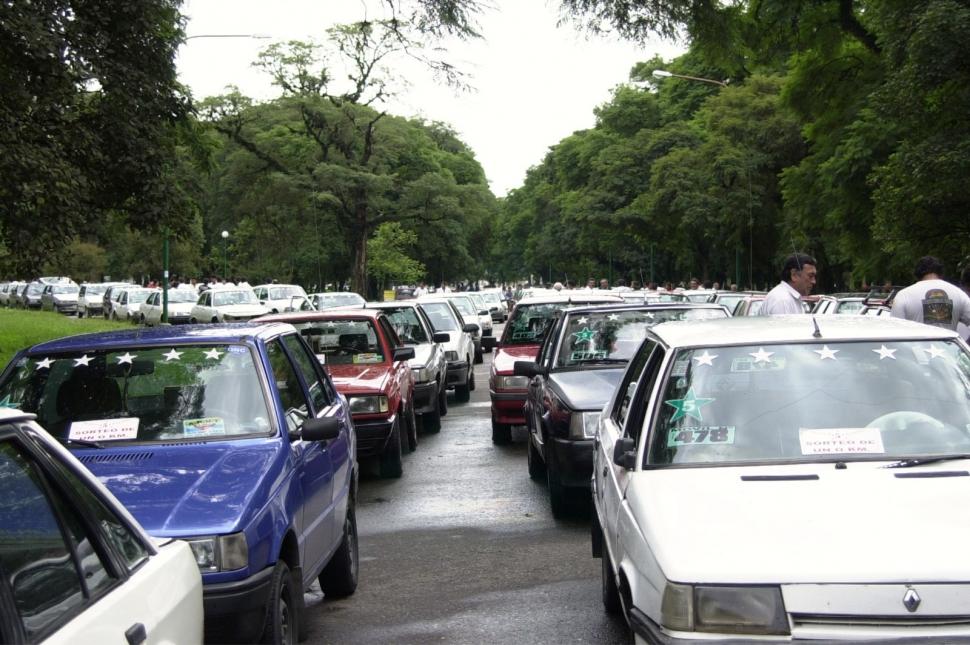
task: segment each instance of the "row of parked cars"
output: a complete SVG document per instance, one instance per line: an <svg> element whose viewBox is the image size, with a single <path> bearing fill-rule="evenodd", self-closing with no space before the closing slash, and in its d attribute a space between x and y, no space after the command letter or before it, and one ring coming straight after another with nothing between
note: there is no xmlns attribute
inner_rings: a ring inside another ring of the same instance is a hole
<svg viewBox="0 0 970 645"><path fill-rule="evenodd" d="M402 454L417 448L418 431L439 432L451 388L457 401L467 401L474 386L477 322L466 322L455 294L400 302L370 303L340 308L272 313L238 324L173 325L71 336L21 350L0 375L1 434L13 442L10 457L28 475L52 468L51 483L28 495L26 484L0 502L1 570L14 573L13 584L0 590L17 607L19 620L2 621L4 642L87 639L190 643L206 640L289 643L305 635L303 590L317 580L328 600L353 594L358 580L356 505L359 469L375 468L382 477L399 477L403 470ZM148 588L165 590L165 602L144 603ZM36 510L46 498L54 513L42 517ZM91 511L95 499L111 511ZM0 476L15 466L4 464L0 452ZM94 568L99 557L107 573ZM87 494L83 507L74 499Z"/></svg>
<svg viewBox="0 0 970 645"><path fill-rule="evenodd" d="M962 515L970 466L970 347L954 332L885 316L889 298L875 294L817 297L812 316L733 317L738 302L709 301L710 293L665 294L632 302L620 292L533 293L518 302L497 345L490 380L493 442L507 443L511 424L528 428L528 476L545 481L554 515L561 516L575 502L593 499L592 553L602 560L602 600L606 611L623 616L639 643L820 641L967 642L970 626L962 594L969 592L970 569L949 553L970 536ZM862 309L871 306L869 315L824 315Z"/></svg>

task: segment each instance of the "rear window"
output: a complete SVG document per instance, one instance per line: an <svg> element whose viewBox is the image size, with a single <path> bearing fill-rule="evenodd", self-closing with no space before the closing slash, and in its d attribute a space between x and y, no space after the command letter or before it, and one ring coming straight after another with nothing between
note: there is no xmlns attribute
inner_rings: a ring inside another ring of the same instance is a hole
<svg viewBox="0 0 970 645"><path fill-rule="evenodd" d="M307 341L313 351L321 362L330 365L384 363L385 357L377 333L372 320L344 320L301 322L293 323Z"/></svg>
<svg viewBox="0 0 970 645"><path fill-rule="evenodd" d="M244 345L206 344L102 351L21 358L13 372L0 387L0 405L15 407L37 414L37 421L57 438L99 442L159 442L194 439L216 439L268 433L271 429L270 416L251 349Z"/></svg>

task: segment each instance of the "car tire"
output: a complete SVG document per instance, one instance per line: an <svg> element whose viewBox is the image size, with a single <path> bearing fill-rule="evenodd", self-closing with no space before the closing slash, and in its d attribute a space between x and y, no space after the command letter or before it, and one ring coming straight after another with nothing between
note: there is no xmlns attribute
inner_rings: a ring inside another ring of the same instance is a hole
<svg viewBox="0 0 970 645"><path fill-rule="evenodd" d="M483 351L480 347L475 349L474 356L474 364L481 364L484 362Z"/></svg>
<svg viewBox="0 0 970 645"><path fill-rule="evenodd" d="M431 434L435 434L441 431L441 409L440 402L441 396L438 394L432 410L421 415L421 423L422 431ZM445 396L445 406L447 405L446 398L446 391L439 385L439 393L444 392Z"/></svg>
<svg viewBox="0 0 970 645"><path fill-rule="evenodd" d="M473 385L473 368L470 364L466 376L465 383L461 385L455 384L455 397L457 402L468 402L470 399L471 386Z"/></svg>
<svg viewBox="0 0 970 645"><path fill-rule="evenodd" d="M78 319L82 319L84 316L84 310L79 308L77 311L77 315Z"/></svg>
<svg viewBox="0 0 970 645"><path fill-rule="evenodd" d="M342 598L352 595L357 588L359 571L358 540L354 504L351 499L344 524L342 540L338 548L320 574L318 578L321 589L327 598Z"/></svg>
<svg viewBox="0 0 970 645"><path fill-rule="evenodd" d="M528 441L528 449L527 458L528 472L531 479L535 481L542 481L546 475L546 467L530 433Z"/></svg>
<svg viewBox="0 0 970 645"><path fill-rule="evenodd" d="M271 590L265 610L264 628L260 642L276 644L293 644L297 642L300 611L302 604L302 594L293 581L290 569L284 560L278 560L274 569L271 581Z"/></svg>
<svg viewBox="0 0 970 645"><path fill-rule="evenodd" d="M498 445L506 445L511 443L511 424L506 424L498 423L493 416L492 421L492 443Z"/></svg>
<svg viewBox="0 0 970 645"><path fill-rule="evenodd" d="M550 502L550 505L553 516L558 519L563 518L567 513L567 491L561 482L559 474L555 464L554 458L550 454L552 449L547 442L545 460L546 479Z"/></svg>
<svg viewBox="0 0 970 645"><path fill-rule="evenodd" d="M402 441L400 427L400 419L395 420L391 431L391 435L380 457L380 476L383 478L400 478L403 472L402 457Z"/></svg>
<svg viewBox="0 0 970 645"><path fill-rule="evenodd" d="M448 410L447 387L445 383L439 382L439 393L438 410L441 417L447 416Z"/></svg>
<svg viewBox="0 0 970 645"><path fill-rule="evenodd" d="M190 323L193 324L197 324L197 319L193 317L194 318L190 318Z"/></svg>
<svg viewBox="0 0 970 645"><path fill-rule="evenodd" d="M469 376L468 387L469 391L474 391L476 388L476 383L474 369L469 370Z"/></svg>
<svg viewBox="0 0 970 645"><path fill-rule="evenodd" d="M601 592L603 605L605 610L608 614L617 615L622 612L622 605L619 592L613 572L608 551L604 548L601 560Z"/></svg>
<svg viewBox="0 0 970 645"><path fill-rule="evenodd" d="M418 442L417 429L417 424L413 406L409 406L407 413L404 416L407 434L407 443L408 451L412 452L416 451Z"/></svg>

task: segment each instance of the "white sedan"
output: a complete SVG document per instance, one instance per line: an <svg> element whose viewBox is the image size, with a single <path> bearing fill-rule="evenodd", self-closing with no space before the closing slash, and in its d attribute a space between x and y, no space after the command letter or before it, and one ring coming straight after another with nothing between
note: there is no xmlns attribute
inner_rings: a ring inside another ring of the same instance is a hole
<svg viewBox="0 0 970 645"><path fill-rule="evenodd" d="M191 320L191 311L198 298L197 294L194 289L188 288L168 289L168 322L172 324L187 323ZM163 309L163 291L157 291L148 297L147 301L140 306L140 322L148 326L153 326L161 324Z"/></svg>
<svg viewBox="0 0 970 645"><path fill-rule="evenodd" d="M139 322L141 314L141 306L156 289L151 288L129 287L115 292L117 297L112 297L110 318L114 320L124 320L132 322Z"/></svg>
<svg viewBox="0 0 970 645"><path fill-rule="evenodd" d="M970 639L970 562L961 556L970 540L970 523L966 511L970 486L970 350L953 332L899 320L801 315L662 324L652 328L601 416L593 458L593 552L603 557L603 599L606 609L623 614L640 642L800 642L818 639L853 641L922 638L938 643Z"/></svg>
<svg viewBox="0 0 970 645"><path fill-rule="evenodd" d="M5 492L0 498L0 568L6 579L0 586L0 601L4 605L0 642L59 643L201 643L203 635L202 579L192 551L187 542L169 539L156 540L149 536L109 491L83 465L32 420L33 416L13 409L0 407L0 478Z"/></svg>
<svg viewBox="0 0 970 645"><path fill-rule="evenodd" d="M196 303L192 308L190 314L190 322L195 323L237 322L246 321L261 316L269 314L270 310L259 302L252 288L236 287L216 287L203 292L199 295Z"/></svg>

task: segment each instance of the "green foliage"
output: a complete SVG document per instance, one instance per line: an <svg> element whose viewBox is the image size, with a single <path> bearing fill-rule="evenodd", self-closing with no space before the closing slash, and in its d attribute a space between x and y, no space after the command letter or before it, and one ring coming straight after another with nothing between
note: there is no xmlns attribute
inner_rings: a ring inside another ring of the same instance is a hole
<svg viewBox="0 0 970 645"><path fill-rule="evenodd" d="M58 313L43 311L30 311L7 309L0 309L0 365L6 366L19 350L41 342L76 334L131 328L130 324L121 322L104 320L99 318L70 318Z"/></svg>
<svg viewBox="0 0 970 645"><path fill-rule="evenodd" d="M419 237L413 232L404 230L399 222L387 222L378 227L374 236L368 242L368 274L376 278L381 291L385 284L414 284L425 275L425 266L408 255L408 249L414 247Z"/></svg>

